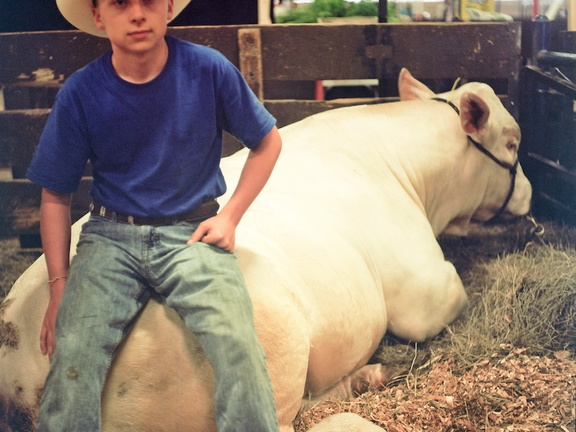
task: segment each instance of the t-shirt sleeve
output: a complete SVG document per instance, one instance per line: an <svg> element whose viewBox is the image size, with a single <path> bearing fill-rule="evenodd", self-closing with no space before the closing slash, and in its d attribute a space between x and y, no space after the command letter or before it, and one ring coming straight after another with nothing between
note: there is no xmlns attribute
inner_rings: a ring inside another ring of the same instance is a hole
<svg viewBox="0 0 576 432"><path fill-rule="evenodd" d="M222 128L227 132L234 136L248 148L254 148L270 131L276 123L276 119L266 110L264 106L250 88L237 68L226 60L224 64L220 85L218 91L218 96L221 109L222 119L223 123Z"/></svg>
<svg viewBox="0 0 576 432"><path fill-rule="evenodd" d="M41 137L40 142L26 174L28 179L41 186L60 193L72 193L76 191L89 157L89 145L81 106L75 98L74 93L71 89L72 85L65 84L58 94Z"/></svg>

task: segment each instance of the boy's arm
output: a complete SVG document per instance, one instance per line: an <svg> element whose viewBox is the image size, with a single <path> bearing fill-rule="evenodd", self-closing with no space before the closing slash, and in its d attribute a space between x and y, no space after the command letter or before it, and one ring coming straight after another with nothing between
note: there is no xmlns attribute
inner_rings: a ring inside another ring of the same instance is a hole
<svg viewBox="0 0 576 432"><path fill-rule="evenodd" d="M216 216L201 223L190 239L187 244L191 244L198 241L214 245L230 252L234 250L235 236L235 229L245 212L263 188L270 176L280 153L282 144L280 135L275 125L271 130L256 147L251 150L244 166L237 186L229 201Z"/></svg>
<svg viewBox="0 0 576 432"><path fill-rule="evenodd" d="M70 202L71 198L70 194L62 194L43 188L42 192L40 228L43 248L47 265L49 282L50 298L43 322L40 338L40 347L43 354L51 357L55 348L54 330L57 311L64 288L68 271L71 233Z"/></svg>

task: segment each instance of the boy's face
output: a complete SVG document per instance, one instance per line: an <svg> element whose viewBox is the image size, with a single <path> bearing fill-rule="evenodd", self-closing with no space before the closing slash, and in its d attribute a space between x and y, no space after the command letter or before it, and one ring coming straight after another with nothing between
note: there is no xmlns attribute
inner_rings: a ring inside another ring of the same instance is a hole
<svg viewBox="0 0 576 432"><path fill-rule="evenodd" d="M168 21L172 18L173 10L173 0L98 0L97 6L93 8L93 15L97 27L106 31L108 37L114 47L133 52L144 52L154 47L165 35Z"/></svg>

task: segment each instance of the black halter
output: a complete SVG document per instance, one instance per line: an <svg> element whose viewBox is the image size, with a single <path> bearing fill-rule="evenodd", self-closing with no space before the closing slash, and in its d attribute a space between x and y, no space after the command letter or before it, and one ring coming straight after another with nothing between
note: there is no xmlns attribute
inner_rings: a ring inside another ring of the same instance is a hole
<svg viewBox="0 0 576 432"><path fill-rule="evenodd" d="M518 157L513 164L508 163L500 160L481 144L473 139L468 135L468 140L481 152L497 164L502 167L508 170L511 176L511 183L509 191L502 205L493 217L493 220L502 214L508 205L514 192L517 172L517 167L519 163ZM431 99L433 100L443 102L448 104L455 110L458 115L460 115L460 109L453 103L445 99L436 97Z"/></svg>

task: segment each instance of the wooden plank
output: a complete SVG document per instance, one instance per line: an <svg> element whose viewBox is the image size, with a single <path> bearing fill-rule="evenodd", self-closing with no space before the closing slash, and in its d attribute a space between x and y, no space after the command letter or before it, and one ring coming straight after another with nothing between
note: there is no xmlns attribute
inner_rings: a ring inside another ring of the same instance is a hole
<svg viewBox="0 0 576 432"><path fill-rule="evenodd" d="M41 187L25 179L20 180L0 181L0 236L39 233L40 207ZM88 211L88 207L90 200L88 193L91 185L92 179L88 177L84 177L81 182L78 191L73 195L71 211L72 220L76 221Z"/></svg>
<svg viewBox="0 0 576 432"><path fill-rule="evenodd" d="M244 28L261 30L263 74L266 80L290 80L395 78L401 67L408 67L417 77L435 79L457 77L515 78L518 70L520 46L520 23L413 23L409 24L336 25L309 24L305 25L194 27L178 27L170 29L170 33L180 38L216 48L235 64L239 65L238 30ZM56 80L63 79L108 49L108 41L90 36L77 31L6 34L0 35L0 83L18 82L18 76L31 79L33 72L40 68L52 70Z"/></svg>
<svg viewBox="0 0 576 432"><path fill-rule="evenodd" d="M263 88L262 56L261 39L260 29L238 29L239 60L240 70L244 78L252 90L262 102L264 97Z"/></svg>
<svg viewBox="0 0 576 432"><path fill-rule="evenodd" d="M266 79L290 80L298 77L302 80L333 79L396 78L402 67L408 67L416 77L435 79L457 77L515 78L520 60L520 23L486 24L458 23L451 24L419 23L415 24L394 24L315 26L313 30L305 25L293 25L262 29L264 73ZM379 49L379 56L373 58Z"/></svg>
<svg viewBox="0 0 576 432"><path fill-rule="evenodd" d="M169 34L184 40L213 48L219 51L235 65L239 68L239 47L237 41L237 34L239 29L244 28L260 28L260 26L252 25L233 25L229 26L215 26L193 27L169 27Z"/></svg>
<svg viewBox="0 0 576 432"><path fill-rule="evenodd" d="M26 110L14 110L0 111L0 168L4 169L2 179L23 179L36 149L50 112L50 109L28 109ZM85 176L91 176L91 165L88 164L84 173Z"/></svg>
<svg viewBox="0 0 576 432"><path fill-rule="evenodd" d="M8 33L0 35L0 82L5 84L20 81L34 81L34 71L43 69L52 71L55 80L61 81L72 73L109 49L109 42L105 39L94 37L78 31L56 31L50 32Z"/></svg>
<svg viewBox="0 0 576 432"><path fill-rule="evenodd" d="M269 112L276 117L278 127L282 127L303 119L311 115L332 109L362 104L372 104L390 102L394 100L389 98L375 98L371 99L343 99L331 101L287 100L265 100L264 105Z"/></svg>
<svg viewBox="0 0 576 432"><path fill-rule="evenodd" d="M48 32L29 32L0 34L0 83L9 83L34 80L34 72L40 69L51 70L55 80L62 81L72 73L111 49L106 39L88 35L80 31L50 31ZM171 28L168 32L189 41L216 48L231 60L234 64L238 65L238 47L236 41L238 25L228 27L193 27Z"/></svg>
<svg viewBox="0 0 576 432"><path fill-rule="evenodd" d="M4 97L4 110L10 110L44 108L50 108L54 102L58 91L61 86L60 82L30 81L22 81L17 83L4 86L2 93Z"/></svg>
<svg viewBox="0 0 576 432"><path fill-rule="evenodd" d="M39 231L39 210L40 194L41 188L25 180L16 180L6 182L0 181L0 235L12 235L16 234L20 231L24 232L30 230Z"/></svg>
<svg viewBox="0 0 576 432"><path fill-rule="evenodd" d="M33 109L31 110L20 110L0 111L0 166L12 168L12 178L24 178L26 170L32 158L34 152L39 140L50 111L49 109Z"/></svg>

